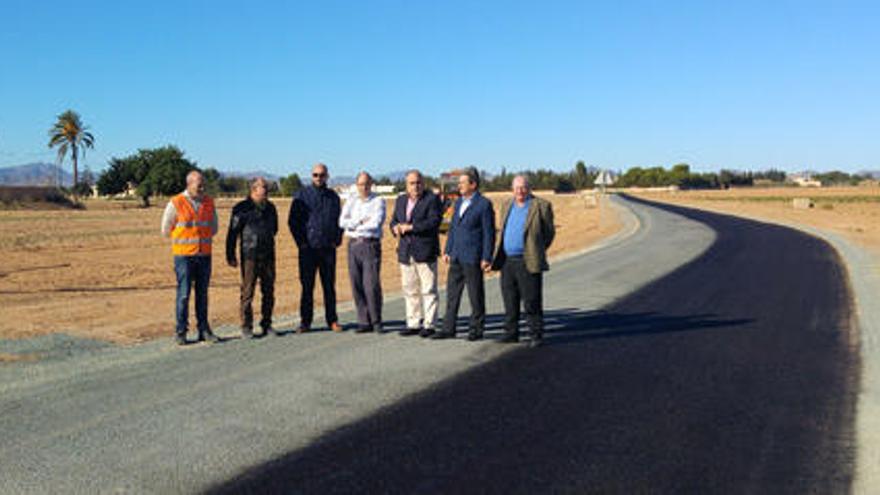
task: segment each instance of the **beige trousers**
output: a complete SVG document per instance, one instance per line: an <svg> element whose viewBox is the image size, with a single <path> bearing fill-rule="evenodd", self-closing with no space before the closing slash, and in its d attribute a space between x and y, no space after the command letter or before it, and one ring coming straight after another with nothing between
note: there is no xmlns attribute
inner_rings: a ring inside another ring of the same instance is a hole
<svg viewBox="0 0 880 495"><path fill-rule="evenodd" d="M402 287L405 301L407 328L413 329L424 328L434 329L437 322L438 290L437 277L437 263L419 263L410 258L410 264L400 264L402 280Z"/></svg>

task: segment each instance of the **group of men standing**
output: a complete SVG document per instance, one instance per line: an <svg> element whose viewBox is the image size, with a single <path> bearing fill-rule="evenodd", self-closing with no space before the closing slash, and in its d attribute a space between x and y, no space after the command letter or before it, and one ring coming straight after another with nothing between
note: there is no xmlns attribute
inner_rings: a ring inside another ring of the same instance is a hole
<svg viewBox="0 0 880 495"><path fill-rule="evenodd" d="M459 178L459 197L455 203L445 246L441 253L439 237L444 207L438 195L426 189L423 175L415 169L406 174L406 192L396 199L389 230L398 241L397 251L406 310L406 326L399 334L435 339L454 338L462 292L467 289L471 310L467 339L482 340L485 327L484 273L499 269L505 314L503 342L518 342L521 304L531 332L530 346L540 346L543 336L542 273L548 269L546 254L555 234L552 204L532 195L525 175L513 178L512 197L501 204L501 225L497 243L493 203L479 192L480 178L475 169L467 169ZM382 319L381 244L386 216L385 200L372 192L373 179L366 171L357 175L357 194L344 203L328 185L328 167L320 163L312 168L311 184L296 192L288 215L288 227L297 246L301 290L299 334L312 329L315 281L320 274L326 323L331 331L342 332L336 309L335 279L337 250L347 237L347 256L350 281L357 314L357 333L386 332ZM205 194L205 179L196 170L188 175L186 190L169 201L162 218L162 233L171 238L177 284L176 311L176 342L187 344L189 295L194 287L198 340L218 341L208 323L208 290L211 272L212 239L219 227L213 199ZM278 228L277 210L268 197L268 183L261 177L250 182L250 196L233 207L226 242L226 263L241 270L240 318L243 337L254 339L252 303L258 281L262 295L260 327L263 335L276 334L272 326L275 277L275 238ZM448 265L447 303L442 325L438 329L438 257Z"/></svg>

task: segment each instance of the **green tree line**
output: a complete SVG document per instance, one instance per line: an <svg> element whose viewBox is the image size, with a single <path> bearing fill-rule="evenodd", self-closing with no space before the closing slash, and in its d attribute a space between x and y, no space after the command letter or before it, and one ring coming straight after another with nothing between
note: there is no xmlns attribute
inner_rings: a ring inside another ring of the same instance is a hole
<svg viewBox="0 0 880 495"><path fill-rule="evenodd" d="M149 206L151 197L156 195L169 196L184 190L186 175L193 170L201 170L205 176L208 192L214 195L245 196L249 190L249 178L222 175L214 168L201 169L176 146L169 145L153 149L142 149L131 155L110 160L109 167L97 178L97 188L101 195L112 195L124 192L132 185L145 206ZM773 169L762 171L736 171L723 169L717 172L693 172L688 164L681 163L669 167L633 167L618 175L613 187L652 187L675 186L684 189L713 189L751 186L764 183L779 184L786 181L786 172ZM533 189L567 192L593 188L600 169L578 161L569 172L557 172L547 168L510 172L504 166L499 174L493 175L482 171L481 188L486 191L504 191L510 189L513 177L517 174L526 175ZM855 184L867 177L838 171L833 171L812 176L824 185L848 185ZM298 174L294 173L280 179L271 192L289 197L304 185ZM406 190L403 180L392 182L389 178L381 176L376 179L377 184L393 184L398 192ZM430 188L441 186L439 178L425 175L426 185ZM454 188L455 184L447 184L447 188Z"/></svg>

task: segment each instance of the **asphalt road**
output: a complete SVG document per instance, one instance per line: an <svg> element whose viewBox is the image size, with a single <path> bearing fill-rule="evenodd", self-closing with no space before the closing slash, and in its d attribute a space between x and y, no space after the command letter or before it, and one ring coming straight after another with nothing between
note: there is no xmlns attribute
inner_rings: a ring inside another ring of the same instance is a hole
<svg viewBox="0 0 880 495"><path fill-rule="evenodd" d="M553 310L547 316L555 327L547 348L517 351L469 371L400 404L330 434L308 448L296 451L215 489L215 493L265 492L336 493L847 493L853 476L853 430L859 356L853 341L847 283L835 252L823 241L789 229L707 213L661 207L712 227L718 237L705 253L674 272L599 311ZM558 290L575 290L572 284L550 285ZM582 281L571 272L568 280Z"/></svg>
<svg viewBox="0 0 880 495"><path fill-rule="evenodd" d="M706 213L627 202L642 228L609 247L555 263L546 278L547 346L534 350L488 342L428 341L391 335L315 334L179 349L164 341L131 348L101 348L56 359L0 367L0 491L11 493L188 493L206 491L234 493L532 493L541 492L696 493L711 492L764 493L846 493L852 479L852 437L859 362L851 323L848 288L836 254L826 243L793 230ZM494 337L502 312L496 281L489 281L487 295ZM402 303L389 300L386 319L402 318Z"/></svg>

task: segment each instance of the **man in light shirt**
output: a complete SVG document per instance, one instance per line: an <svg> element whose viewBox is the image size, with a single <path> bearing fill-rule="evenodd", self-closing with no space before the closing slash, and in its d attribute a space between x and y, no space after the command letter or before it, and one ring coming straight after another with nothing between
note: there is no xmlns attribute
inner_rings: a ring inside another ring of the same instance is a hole
<svg viewBox="0 0 880 495"><path fill-rule="evenodd" d="M380 278L381 256L381 235L386 213L386 208L384 199L372 193L373 178L367 173L362 171L357 177L357 195L352 197L344 204L339 220L339 224L348 240L348 265L353 297L356 305L358 321L358 334L375 331L383 334L382 315L383 298Z"/></svg>
<svg viewBox="0 0 880 495"><path fill-rule="evenodd" d="M212 198L204 194L206 180L199 171L191 171L186 178L186 190L170 199L162 216L161 229L162 235L171 238L177 284L176 301L176 341L180 346L187 343L189 297L191 289L195 287L195 309L197 321L198 335L197 341L207 340L211 342L219 341L212 331L208 322L208 288L210 281L212 262L212 239L218 230L218 219Z"/></svg>

